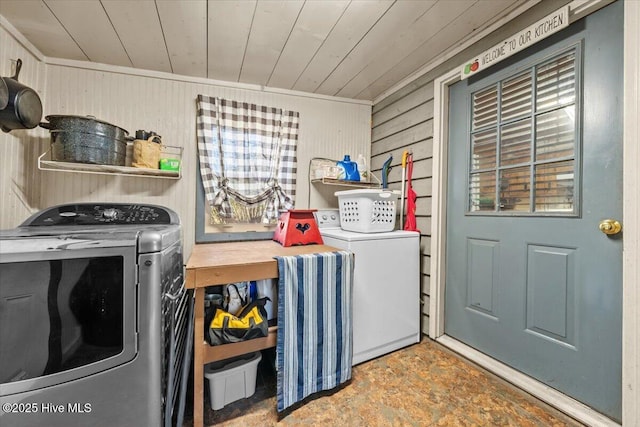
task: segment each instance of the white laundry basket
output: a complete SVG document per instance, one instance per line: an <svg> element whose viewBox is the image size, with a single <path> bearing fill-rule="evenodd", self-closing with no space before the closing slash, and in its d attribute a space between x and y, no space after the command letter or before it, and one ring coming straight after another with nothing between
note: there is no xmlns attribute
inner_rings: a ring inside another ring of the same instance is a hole
<svg viewBox="0 0 640 427"><path fill-rule="evenodd" d="M397 191L390 190L370 189L358 189L356 190L339 191L334 193L338 197L339 203L340 225L343 230L366 233L385 232L394 231L396 220L396 203L399 195Z"/></svg>

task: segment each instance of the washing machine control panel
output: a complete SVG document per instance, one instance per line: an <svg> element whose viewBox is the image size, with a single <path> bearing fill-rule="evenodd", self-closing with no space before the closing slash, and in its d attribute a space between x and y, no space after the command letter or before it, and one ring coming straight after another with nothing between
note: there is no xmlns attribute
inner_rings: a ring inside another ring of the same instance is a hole
<svg viewBox="0 0 640 427"><path fill-rule="evenodd" d="M176 215L165 208L159 206L147 205L105 204L73 204L53 207L43 211L27 220L22 226L39 226L72 225L80 226L95 225L126 225L169 224L176 223Z"/></svg>

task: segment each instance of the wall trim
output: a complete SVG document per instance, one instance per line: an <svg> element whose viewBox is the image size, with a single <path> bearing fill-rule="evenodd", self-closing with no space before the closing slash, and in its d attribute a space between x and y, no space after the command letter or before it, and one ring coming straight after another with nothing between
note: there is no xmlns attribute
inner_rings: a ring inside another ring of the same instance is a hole
<svg viewBox="0 0 640 427"><path fill-rule="evenodd" d="M597 412L580 402L500 362L451 337L445 335L437 339L437 342L452 350L508 382L550 405L573 418L589 426L615 427L621 425Z"/></svg>
<svg viewBox="0 0 640 427"><path fill-rule="evenodd" d="M625 45L623 151L624 170L623 177L625 237L623 245L623 297L622 412L623 425L635 426L640 424L640 410L637 403L640 399L640 282L640 269L637 264L640 257L640 171L637 167L640 155L637 145L640 128L638 118L640 114L640 101L636 98L640 91L640 2L625 1L624 41ZM432 203L430 309L429 337L438 340L448 347L453 339L444 335L446 240L446 213L448 122L448 87L459 80L461 63L434 80L434 113ZM616 0L575 0L569 4L571 23L606 6ZM475 362L492 372L499 363L485 355ZM520 381L515 385L536 396L534 380ZM515 373L502 371L508 381L514 382ZM548 403L561 409L561 400L553 398ZM581 421L585 414L581 411L574 416ZM463 355L469 349L459 349Z"/></svg>
<svg viewBox="0 0 640 427"><path fill-rule="evenodd" d="M640 1L624 1L624 60L623 109L624 124L623 135L623 215L624 222L623 259L623 339L622 348L623 352L622 369L622 419L625 426L640 426L640 351L640 269L638 263L640 259L640 174L637 167L640 160L640 151L638 147L640 131L640 101L638 97L640 90Z"/></svg>
<svg viewBox="0 0 640 427"><path fill-rule="evenodd" d="M44 62L46 57L13 26L4 16L0 14L0 26L2 27L13 36L16 41L20 44L28 51L37 58L40 62Z"/></svg>
<svg viewBox="0 0 640 427"><path fill-rule="evenodd" d="M346 103L364 105L372 105L371 101L318 94L292 90L276 88L261 85L233 82L183 75L151 70L146 70L130 67L58 58L45 57L45 63L48 65L90 70L110 72L120 74L176 81L187 83L204 84L213 86L259 92L278 94Z"/></svg>
<svg viewBox="0 0 640 427"><path fill-rule="evenodd" d="M435 339L444 334L444 328L446 257L446 210L448 150L448 126L449 86L460 80L459 67L455 67L446 74L437 78L434 82L434 94L433 143L432 204L430 264L431 277L430 288L430 308L429 337Z"/></svg>

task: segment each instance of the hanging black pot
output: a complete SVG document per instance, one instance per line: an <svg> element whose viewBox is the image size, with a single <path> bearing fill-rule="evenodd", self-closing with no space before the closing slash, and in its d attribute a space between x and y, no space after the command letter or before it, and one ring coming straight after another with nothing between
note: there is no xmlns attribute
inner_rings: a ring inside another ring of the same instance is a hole
<svg viewBox="0 0 640 427"><path fill-rule="evenodd" d="M7 105L8 103L8 89L6 83L4 79L0 78L0 110L4 109Z"/></svg>
<svg viewBox="0 0 640 427"><path fill-rule="evenodd" d="M15 75L12 77L3 77L2 80L6 86L7 90L7 102L5 107L0 110L0 128L5 132L18 129L31 129L36 127L39 123L42 117L42 104L39 95L32 89L18 82L18 77L21 69L22 63L21 59L17 59ZM0 85L0 107L2 104L2 85Z"/></svg>

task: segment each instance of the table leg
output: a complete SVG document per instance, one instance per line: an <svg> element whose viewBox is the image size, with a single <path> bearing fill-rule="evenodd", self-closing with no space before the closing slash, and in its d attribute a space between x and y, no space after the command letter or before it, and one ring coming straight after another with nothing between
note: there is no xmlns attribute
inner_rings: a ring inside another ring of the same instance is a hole
<svg viewBox="0 0 640 427"><path fill-rule="evenodd" d="M203 389L204 383L204 350L203 346L204 338L204 298L205 288L195 288L195 308L194 339L194 360L193 375L194 389L193 398L194 404L193 411L194 427L203 427L204 393Z"/></svg>

